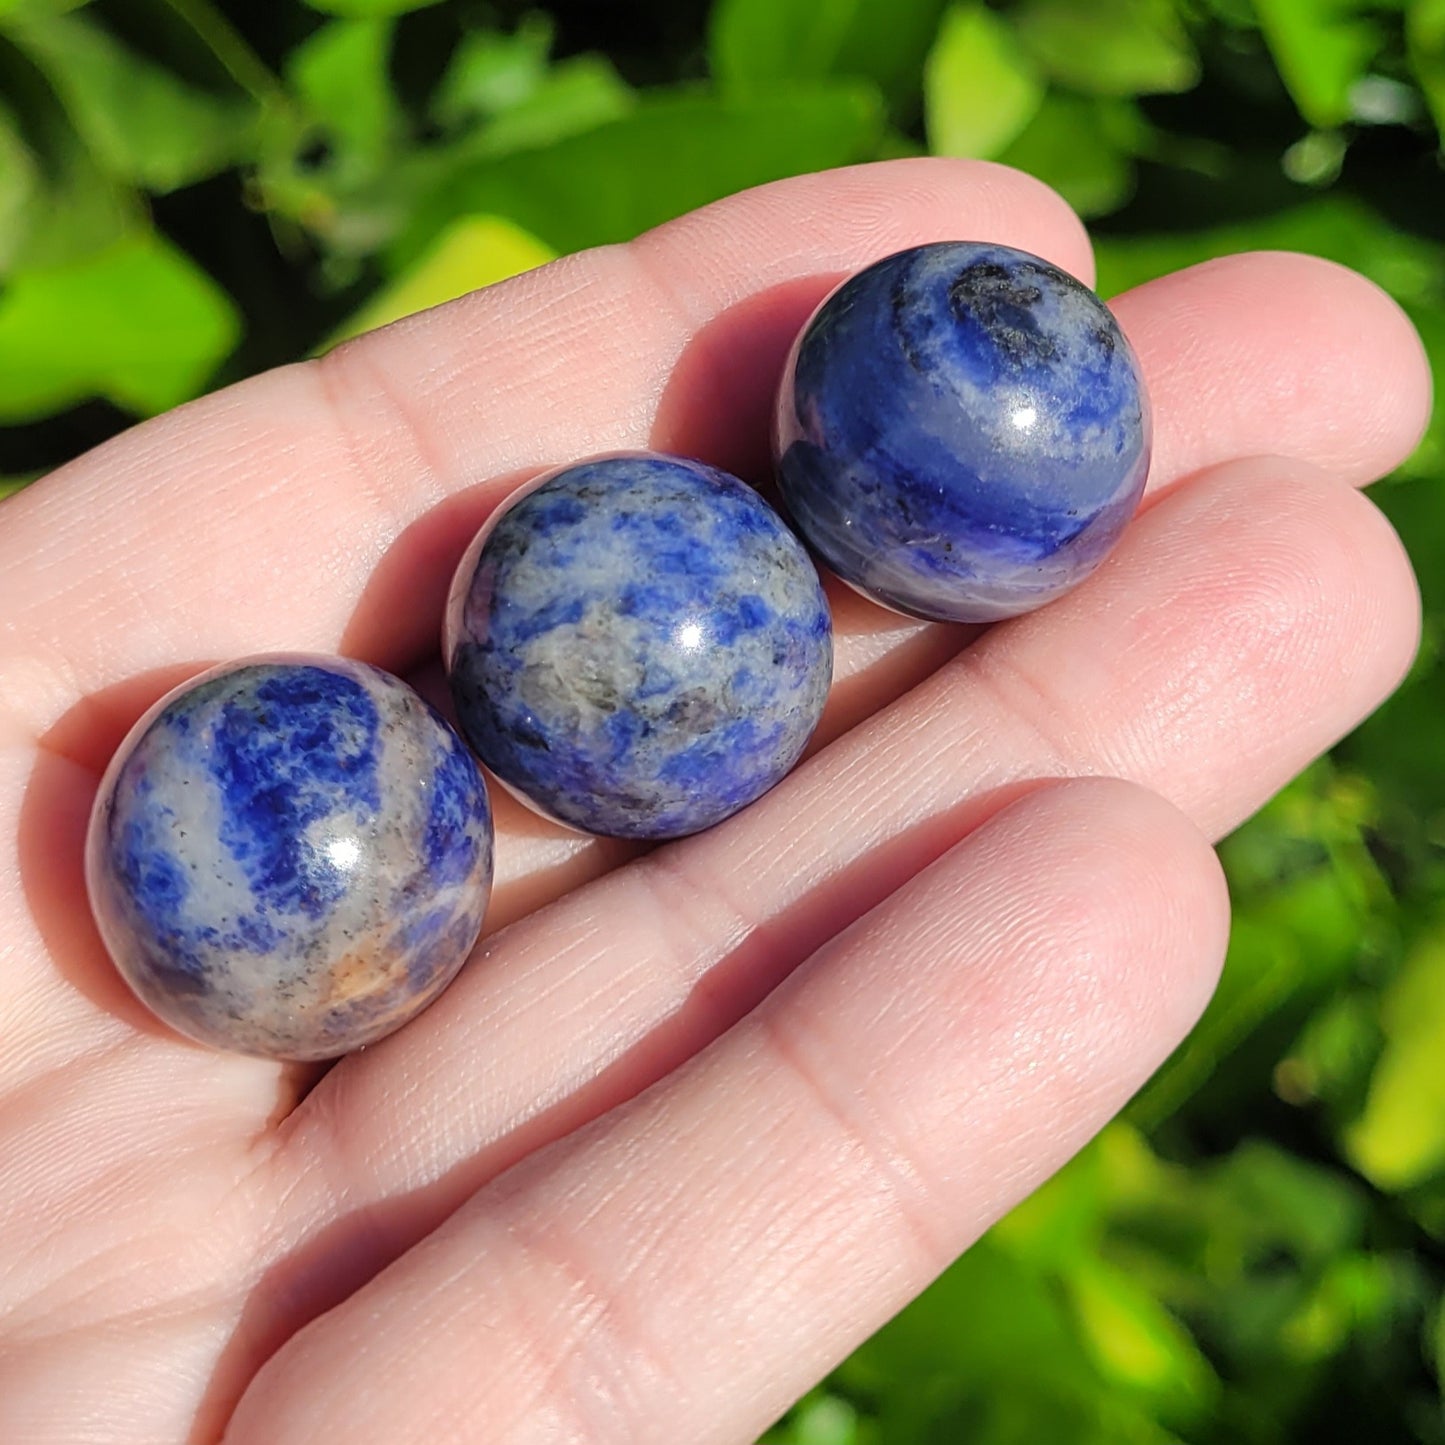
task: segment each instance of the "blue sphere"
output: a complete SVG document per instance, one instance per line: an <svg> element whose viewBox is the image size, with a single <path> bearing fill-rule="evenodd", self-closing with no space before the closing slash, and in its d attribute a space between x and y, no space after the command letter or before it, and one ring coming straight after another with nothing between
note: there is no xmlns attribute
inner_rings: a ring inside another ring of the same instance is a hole
<svg viewBox="0 0 1445 1445"><path fill-rule="evenodd" d="M987 622L1026 612L1055 598L1087 576L1112 548L1136 507L1147 477L1152 430L1138 361L1108 309L1091 290L1036 256L999 245L946 241L890 255L843 283L820 306L795 344L780 390L774 438L780 489L799 531L836 573L863 594L897 611L927 619Z"/></svg>
<svg viewBox="0 0 1445 1445"><path fill-rule="evenodd" d="M697 832L736 812L779 781L797 760L819 719L832 676L831 615L815 569L803 546L754 490L724 472L697 462L649 453L620 453L568 465L524 489L484 526L459 566L448 607L444 652L461 729L485 763L524 803L586 833L659 840Z"/></svg>
<svg viewBox="0 0 1445 1445"><path fill-rule="evenodd" d="M461 739L419 696L394 677L357 661L283 654L225 665L172 692L139 721L113 758L94 807L87 843L87 881L96 922L122 976L156 1014L181 1032L219 1048L280 1059L322 1059L346 1053L397 1029L433 1000L461 968L479 934L492 880L493 828L483 778Z"/></svg>

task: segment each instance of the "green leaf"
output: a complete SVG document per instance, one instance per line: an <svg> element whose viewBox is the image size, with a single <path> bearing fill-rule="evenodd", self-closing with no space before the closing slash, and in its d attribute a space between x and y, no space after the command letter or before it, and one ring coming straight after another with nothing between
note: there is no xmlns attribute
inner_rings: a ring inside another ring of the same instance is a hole
<svg viewBox="0 0 1445 1445"><path fill-rule="evenodd" d="M388 20L339 20L329 23L290 54L286 76L310 118L325 127L340 145L341 165L351 169L369 169L378 163L399 125L400 115L389 84L388 68L393 24Z"/></svg>
<svg viewBox="0 0 1445 1445"><path fill-rule="evenodd" d="M0 108L0 277L6 273L42 199L43 185L37 160L2 108Z"/></svg>
<svg viewBox="0 0 1445 1445"><path fill-rule="evenodd" d="M82 15L45 15L25 10L6 21L6 34L48 78L77 129L101 166L115 176L155 191L167 191L222 170L245 151L253 113L239 98L222 98L193 88L154 63L127 49L100 27Z"/></svg>
<svg viewBox="0 0 1445 1445"><path fill-rule="evenodd" d="M1445 263L1445 248L1402 231L1365 206L1340 194L1321 198L1242 223L1186 233L1101 237L1097 246L1100 292L1109 295L1216 256L1254 249L1297 250L1324 257L1362 272L1407 305L1429 298L1439 285Z"/></svg>
<svg viewBox="0 0 1445 1445"><path fill-rule="evenodd" d="M864 87L836 85L796 88L779 97L718 97L691 90L650 92L630 115L551 145L486 160L447 173L441 186L418 209L417 218L397 253L403 264L418 254L456 215L477 213L506 216L560 252L626 239L683 212L761 182L860 160L874 153L883 121L876 93Z"/></svg>
<svg viewBox="0 0 1445 1445"><path fill-rule="evenodd" d="M579 56L554 66L526 99L500 113L480 130L465 153L494 155L543 146L592 129L631 112L637 97L605 59L593 56Z"/></svg>
<svg viewBox="0 0 1445 1445"><path fill-rule="evenodd" d="M1104 215L1122 206L1134 189L1134 163L1129 142L1136 126L1131 114L1119 110L1124 104L1055 92L1046 96L1033 119L1013 143L996 158L1030 174L1055 188L1083 217Z"/></svg>
<svg viewBox="0 0 1445 1445"><path fill-rule="evenodd" d="M529 101L546 78L553 35L552 21L543 15L527 15L512 34L485 29L467 33L457 47L431 100L431 114L439 124L455 128L477 117L490 118Z"/></svg>
<svg viewBox="0 0 1445 1445"><path fill-rule="evenodd" d="M1104 1174L1116 1150L1115 1139L1125 1126L1114 1124L994 1226L988 1237L1014 1257L1041 1270L1062 1270L1096 1249L1105 1225Z"/></svg>
<svg viewBox="0 0 1445 1445"><path fill-rule="evenodd" d="M1445 1395L1445 1294L1442 1294L1437 1304L1431 1335L1431 1359L1438 1387Z"/></svg>
<svg viewBox="0 0 1445 1445"><path fill-rule="evenodd" d="M924 72L925 117L930 148L935 154L992 158L1014 140L1037 112L1046 89L1017 43L1009 26L980 3L953 6L946 14Z"/></svg>
<svg viewBox="0 0 1445 1445"><path fill-rule="evenodd" d="M1406 14L1406 34L1410 64L1433 116L1438 134L1445 139L1445 0L1412 0Z"/></svg>
<svg viewBox="0 0 1445 1445"><path fill-rule="evenodd" d="M860 1445L859 1413L852 1405L837 1396L820 1391L806 1397L790 1411L788 1417L766 1433L758 1445Z"/></svg>
<svg viewBox="0 0 1445 1445"><path fill-rule="evenodd" d="M1377 24L1362 17L1359 0L1254 0L1263 32L1285 84L1305 120L1318 129L1328 129L1343 123L1351 117L1350 90L1364 74L1382 42Z"/></svg>
<svg viewBox="0 0 1445 1445"><path fill-rule="evenodd" d="M719 0L712 10L709 32L709 61L712 74L726 88L742 93L778 92L790 81L843 77L872 80L897 103L914 99L921 67L937 29L946 0L814 0L810 3L787 3L783 0Z"/></svg>
<svg viewBox="0 0 1445 1445"><path fill-rule="evenodd" d="M1367 1103L1361 1117L1345 1133L1349 1156L1364 1175L1383 1190L1400 1191L1445 1170L1445 1069L1442 1065L1442 1043L1445 1039L1445 927L1444 923L1420 941L1384 994L1379 1019L1387 1040L1371 1081Z"/></svg>
<svg viewBox="0 0 1445 1445"><path fill-rule="evenodd" d="M229 298L190 259L159 236L142 234L126 239L101 254L70 266L18 275L0 295L0 419L22 420L40 416L98 394L142 415L158 412L196 395L239 337L239 318Z"/></svg>
<svg viewBox="0 0 1445 1445"><path fill-rule="evenodd" d="M29 107L29 136L23 136L12 115L0 104L0 277L34 266L54 267L97 253L143 223L143 213L132 190L99 170L92 156L64 116L53 96L46 92L41 105Z"/></svg>
<svg viewBox="0 0 1445 1445"><path fill-rule="evenodd" d="M31 473L15 476L0 476L0 501L18 493L38 478L42 473Z"/></svg>
<svg viewBox="0 0 1445 1445"><path fill-rule="evenodd" d="M459 162L550 144L622 116L633 108L635 94L603 56L577 55L548 68L547 59L551 41L550 22L529 16L512 35L475 31L462 41L432 100L431 113L439 124L455 129L482 121L456 153Z"/></svg>
<svg viewBox="0 0 1445 1445"><path fill-rule="evenodd" d="M1279 1340L1286 1354L1296 1360L1314 1364L1340 1354L1353 1335L1385 1325L1394 1308L1397 1286L1390 1260L1363 1252L1348 1252L1327 1261L1313 1289L1281 1327Z"/></svg>
<svg viewBox="0 0 1445 1445"><path fill-rule="evenodd" d="M344 18L365 20L387 18L436 5L442 0L305 0L313 9Z"/></svg>
<svg viewBox="0 0 1445 1445"><path fill-rule="evenodd" d="M1118 97L1190 90L1199 80L1199 62L1172 0L1095 0L1084 6L1073 0L1026 0L1017 17L1017 31L1022 44L1054 79L1083 94Z"/></svg>
<svg viewBox="0 0 1445 1445"><path fill-rule="evenodd" d="M1188 1331L1149 1293L1124 1272L1097 1259L1081 1256L1065 1276L1065 1287L1082 1338L1103 1375L1120 1388L1149 1396L1162 1418L1175 1425L1197 1420L1218 1394L1219 1380Z"/></svg>
<svg viewBox="0 0 1445 1445"><path fill-rule="evenodd" d="M1260 1141L1246 1141L1215 1168L1209 1185L1216 1211L1223 1205L1229 1214L1214 1213L1214 1235L1222 1251L1237 1250L1237 1262L1245 1268L1266 1259L1283 1243L1301 1264L1324 1263L1359 1241L1367 1216L1367 1203L1359 1184L1338 1171L1311 1164L1274 1145Z"/></svg>
<svg viewBox="0 0 1445 1445"><path fill-rule="evenodd" d="M376 295L335 334L329 345L451 300L540 265L553 258L554 253L540 241L505 219L487 216L465 217L448 227L419 261Z"/></svg>

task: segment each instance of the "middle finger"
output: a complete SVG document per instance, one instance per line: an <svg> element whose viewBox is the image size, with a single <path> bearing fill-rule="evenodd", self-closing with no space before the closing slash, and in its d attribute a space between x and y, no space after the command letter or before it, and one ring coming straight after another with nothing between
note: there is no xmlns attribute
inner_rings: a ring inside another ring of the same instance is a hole
<svg viewBox="0 0 1445 1445"><path fill-rule="evenodd" d="M1168 495L1136 522L1116 555L1082 588L1044 611L996 627L937 674L818 755L761 801L717 829L674 844L552 905L492 939L438 1004L403 1032L334 1068L284 1127L279 1158L293 1212L279 1220L285 1238L358 1208L372 1229L387 1201L385 1238L357 1251L351 1266L365 1273L428 1229L493 1174L652 1083L752 1008L795 964L954 844L1007 797L1045 777L1120 776L1166 796L1213 837L1238 822L1380 700L1407 667L1417 632L1415 584L1395 534L1370 503L1332 476L1272 458L1227 464Z"/></svg>

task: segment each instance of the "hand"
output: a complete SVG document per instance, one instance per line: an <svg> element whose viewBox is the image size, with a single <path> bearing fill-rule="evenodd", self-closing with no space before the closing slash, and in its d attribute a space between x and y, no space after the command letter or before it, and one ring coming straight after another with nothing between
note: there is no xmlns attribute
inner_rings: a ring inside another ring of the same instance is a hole
<svg viewBox="0 0 1445 1445"><path fill-rule="evenodd" d="M105 958L84 902L80 844L99 772L128 725L162 690L214 661L267 650L341 650L436 682L431 653L449 572L475 527L518 479L603 448L652 445L762 476L769 396L793 333L837 276L902 246L953 236L1009 241L1090 278L1087 239L1058 199L1026 177L984 164L910 160L780 183L693 214L629 245L577 256L144 424L0 509L0 1019L0 1438L12 1445L474 1441L745 1442L1094 1133L1162 1061L1205 1004L1225 945L1227 902L1207 839L1230 828L1383 699L1415 647L1416 592L1397 538L1352 487L1387 471L1414 446L1429 405L1419 345L1393 304L1360 278L1304 256L1239 255L1166 278L1117 300L1153 392L1157 446L1149 500L1112 560L1068 599L982 635L901 620L836 590L838 677L819 750L781 787L716 830L631 860L620 845L565 836L498 798L500 871L488 939L442 1001L402 1032L325 1073L219 1054L177 1039L133 1001Z"/></svg>

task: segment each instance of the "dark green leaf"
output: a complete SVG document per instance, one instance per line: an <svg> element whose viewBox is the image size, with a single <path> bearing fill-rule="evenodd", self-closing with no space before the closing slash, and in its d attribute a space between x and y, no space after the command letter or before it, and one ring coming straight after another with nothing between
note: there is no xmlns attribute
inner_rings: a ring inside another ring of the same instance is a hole
<svg viewBox="0 0 1445 1445"><path fill-rule="evenodd" d="M114 176L157 191L166 191L221 170L244 152L253 115L247 104L234 97L221 97L196 90L157 65L131 52L84 15L41 15L26 10L5 21L6 33L48 78L97 161Z"/></svg>
<svg viewBox="0 0 1445 1445"><path fill-rule="evenodd" d="M506 215L560 252L625 239L687 210L764 181L863 159L871 153L881 131L881 112L875 95L863 87L835 85L826 87L796 87L787 95L770 98L715 97L701 92L651 93L631 115L545 147L485 160L448 175L444 184L423 204L401 252L412 256L451 219L463 213Z"/></svg>
<svg viewBox="0 0 1445 1445"><path fill-rule="evenodd" d="M1080 93L1117 97L1189 90L1199 79L1199 63L1173 0L1096 0L1085 6L1074 0L1024 0L1016 21L1020 40L1052 77Z"/></svg>
<svg viewBox="0 0 1445 1445"><path fill-rule="evenodd" d="M1432 113L1438 133L1445 138L1445 0L1412 0L1407 12L1406 23L1409 59L1416 79L1419 83Z"/></svg>
<svg viewBox="0 0 1445 1445"><path fill-rule="evenodd" d="M33 266L60 266L104 249L142 223L142 211L134 192L102 171L51 95L47 93L40 105L31 108L29 133L23 134L13 115L0 104L0 210L8 209L7 223L0 230L0 277Z"/></svg>
<svg viewBox="0 0 1445 1445"><path fill-rule="evenodd" d="M718 0L711 13L708 54L713 75L724 85L737 91L776 93L787 82L837 76L870 79L895 100L916 90L919 73L943 12L945 0L769 0Z"/></svg>
<svg viewBox="0 0 1445 1445"><path fill-rule="evenodd" d="M1083 217L1106 214L1120 207L1133 191L1135 170L1131 147L1137 125L1125 102L1104 101L1057 92L1047 95L1032 121L998 159L1041 179L1056 189Z"/></svg>
<svg viewBox="0 0 1445 1445"><path fill-rule="evenodd" d="M439 4L442 0L305 0L312 8L333 15L350 19L378 19L391 17Z"/></svg>
<svg viewBox="0 0 1445 1445"><path fill-rule="evenodd" d="M1395 227L1361 204L1342 195L1311 202L1247 222L1194 232L1100 238L1096 247L1101 293L1111 295L1178 269L1220 255L1257 248L1305 251L1359 270L1406 303L1429 298L1438 290L1445 250Z"/></svg>
<svg viewBox="0 0 1445 1445"><path fill-rule="evenodd" d="M0 502L19 492L36 480L40 474L36 473L13 476L0 476Z"/></svg>

